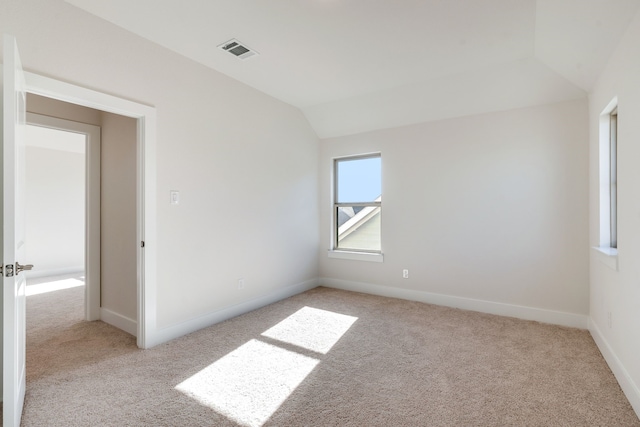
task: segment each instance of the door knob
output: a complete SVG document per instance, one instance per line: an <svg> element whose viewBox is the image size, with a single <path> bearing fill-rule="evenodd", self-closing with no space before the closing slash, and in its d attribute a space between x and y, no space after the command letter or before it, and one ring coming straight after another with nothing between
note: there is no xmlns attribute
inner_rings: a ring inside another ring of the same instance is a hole
<svg viewBox="0 0 640 427"><path fill-rule="evenodd" d="M25 271L32 270L32 269L34 266L30 264L24 265L22 265L17 262L16 263L15 274L19 274L20 272Z"/></svg>

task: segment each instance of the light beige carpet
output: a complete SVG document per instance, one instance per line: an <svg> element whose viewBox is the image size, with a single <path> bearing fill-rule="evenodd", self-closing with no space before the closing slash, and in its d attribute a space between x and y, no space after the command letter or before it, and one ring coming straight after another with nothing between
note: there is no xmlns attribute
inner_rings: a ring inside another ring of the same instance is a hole
<svg viewBox="0 0 640 427"><path fill-rule="evenodd" d="M82 322L82 287L28 297L27 392L22 425L28 426L394 426L640 426L639 422L587 331L566 328L369 295L319 288L145 351L136 348L134 338L101 322Z"/></svg>

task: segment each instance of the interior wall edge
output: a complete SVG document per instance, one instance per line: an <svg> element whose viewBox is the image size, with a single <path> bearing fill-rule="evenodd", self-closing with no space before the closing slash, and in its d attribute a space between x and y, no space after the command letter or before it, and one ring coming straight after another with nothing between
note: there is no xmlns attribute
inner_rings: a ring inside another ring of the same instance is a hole
<svg viewBox="0 0 640 427"><path fill-rule="evenodd" d="M637 416L640 418L640 387L633 380L627 370L618 357L613 349L609 344L593 319L589 316L589 331L607 364L613 373L623 392L629 401Z"/></svg>
<svg viewBox="0 0 640 427"><path fill-rule="evenodd" d="M502 303L420 291L338 279L328 278L319 278L319 285L338 289L420 302L502 316L510 317L575 328L588 329L588 316L572 313Z"/></svg>
<svg viewBox="0 0 640 427"><path fill-rule="evenodd" d="M272 291L262 296L214 311L209 313L177 324L162 328L156 329L149 341L147 348L151 348L158 345L221 322L277 302L312 289L318 287L318 280L315 278L309 280Z"/></svg>

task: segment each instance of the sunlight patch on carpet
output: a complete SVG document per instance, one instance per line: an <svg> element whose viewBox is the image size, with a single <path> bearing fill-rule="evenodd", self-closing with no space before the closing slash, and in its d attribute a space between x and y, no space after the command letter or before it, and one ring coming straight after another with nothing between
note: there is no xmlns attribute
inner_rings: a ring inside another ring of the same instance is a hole
<svg viewBox="0 0 640 427"><path fill-rule="evenodd" d="M68 289L76 287L84 286L84 280L73 278L68 279L58 280L48 282L30 285L26 286L26 296L29 296L47 293L65 289Z"/></svg>
<svg viewBox="0 0 640 427"><path fill-rule="evenodd" d="M263 336L287 343L322 354L327 354L336 343L342 337L358 318L329 311L308 307L304 307L263 333Z"/></svg>
<svg viewBox="0 0 640 427"><path fill-rule="evenodd" d="M246 427L262 426L316 366L320 361L256 340L251 340L176 386L176 389L234 421Z"/></svg>

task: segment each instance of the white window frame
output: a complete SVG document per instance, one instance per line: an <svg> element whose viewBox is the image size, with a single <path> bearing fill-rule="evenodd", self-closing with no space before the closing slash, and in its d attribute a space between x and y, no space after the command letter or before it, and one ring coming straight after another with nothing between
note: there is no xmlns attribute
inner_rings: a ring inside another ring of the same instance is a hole
<svg viewBox="0 0 640 427"><path fill-rule="evenodd" d="M382 245L382 227L380 231L381 237L381 250L368 250L348 249L338 248L338 208L347 206L351 207L355 206L379 208L381 215L382 207L382 201L362 202L338 202L338 163L344 161L349 161L373 158L381 158L381 152L356 155L334 158L332 162L332 206L331 247L328 254L329 258L333 258L353 260L379 262L383 262Z"/></svg>
<svg viewBox="0 0 640 427"><path fill-rule="evenodd" d="M610 138L609 139L609 208L610 212L609 225L610 232L609 237L609 247L617 249L617 159L617 125L618 119L617 106L609 115L609 122L610 126L609 131Z"/></svg>
<svg viewBox="0 0 640 427"><path fill-rule="evenodd" d="M617 192L618 146L618 101L617 96L607 105L600 115L599 122L599 246L593 248L598 254L601 261L614 270L618 271L618 250L617 246L618 234Z"/></svg>

